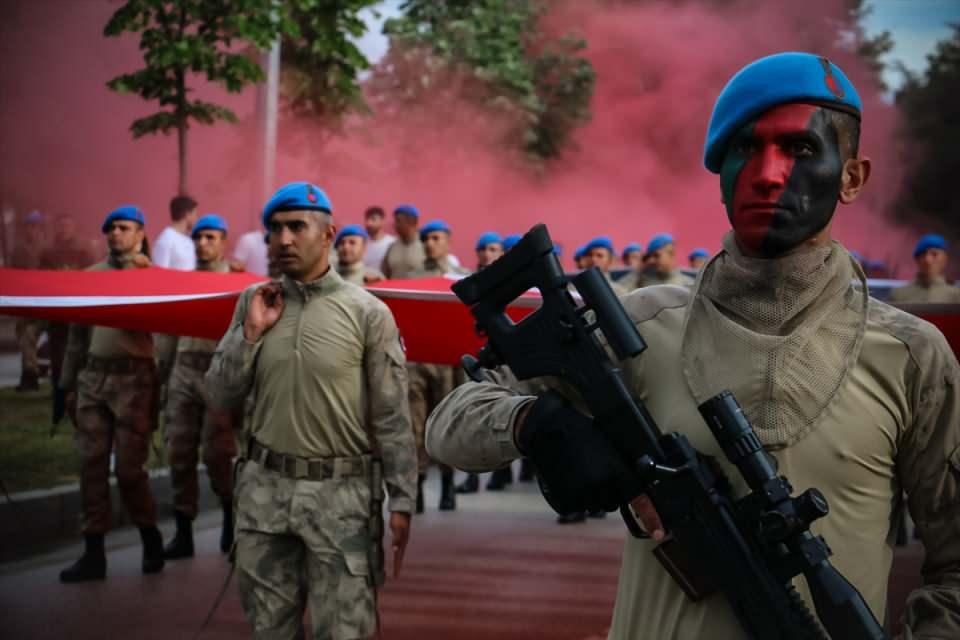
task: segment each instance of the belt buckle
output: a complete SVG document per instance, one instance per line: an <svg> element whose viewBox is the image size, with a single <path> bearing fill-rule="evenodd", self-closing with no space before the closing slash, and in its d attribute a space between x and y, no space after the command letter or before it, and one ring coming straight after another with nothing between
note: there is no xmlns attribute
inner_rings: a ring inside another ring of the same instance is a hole
<svg viewBox="0 0 960 640"><path fill-rule="evenodd" d="M294 475L296 479L309 479L309 464L307 460L302 458L297 457L293 458L294 464Z"/></svg>

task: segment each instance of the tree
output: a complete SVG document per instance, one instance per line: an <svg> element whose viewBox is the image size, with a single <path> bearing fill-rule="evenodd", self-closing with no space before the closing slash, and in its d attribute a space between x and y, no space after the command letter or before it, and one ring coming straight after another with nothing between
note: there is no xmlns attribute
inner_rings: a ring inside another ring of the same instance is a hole
<svg viewBox="0 0 960 640"><path fill-rule="evenodd" d="M145 65L142 69L113 78L107 84L109 88L120 93L135 93L146 100L157 101L162 110L133 122L130 129L135 139L150 134L177 132L179 168L178 188L180 193L187 193L187 132L191 122L210 125L219 120L237 122L236 115L229 108L189 97L192 90L188 83L192 76L198 75L236 94L246 86L263 80L264 74L260 67L248 54L249 48L266 49L280 34L297 30L275 6L274 0L128 0L110 19L104 29L104 36L113 37L128 32L140 33L140 45Z"/></svg>
<svg viewBox="0 0 960 640"><path fill-rule="evenodd" d="M439 85L435 78L452 72L465 74L477 82L459 85L465 96L477 100L486 107L515 117L518 135L508 134L509 141L519 140L522 148L533 159L557 158L569 144L573 130L590 119L589 103L593 92L595 74L590 61L576 55L585 47L585 42L572 37L550 38L539 29L539 21L545 8L533 0L408 0L401 6L404 16L386 22L384 30L391 38L392 70L405 69L412 74L393 84L410 99Z"/></svg>
<svg viewBox="0 0 960 640"><path fill-rule="evenodd" d="M915 226L933 224L942 232L959 241L960 197L950 186L960 173L960 158L956 151L960 143L960 101L956 100L960 92L960 24L954 24L951 37L938 43L934 51L927 56L929 66L921 76L902 69L906 79L896 96L896 103L903 113L901 137L906 155L906 174L897 202L896 213L902 220Z"/></svg>
<svg viewBox="0 0 960 640"><path fill-rule="evenodd" d="M352 111L369 112L358 80L359 74L370 67L368 60L350 38L358 38L366 32L366 24L359 14L362 10L379 4L379 0L289 0L284 4L289 20L298 26L297 32L287 33L283 40L282 49L284 106L295 116L318 118L325 126L336 127L342 116Z"/></svg>

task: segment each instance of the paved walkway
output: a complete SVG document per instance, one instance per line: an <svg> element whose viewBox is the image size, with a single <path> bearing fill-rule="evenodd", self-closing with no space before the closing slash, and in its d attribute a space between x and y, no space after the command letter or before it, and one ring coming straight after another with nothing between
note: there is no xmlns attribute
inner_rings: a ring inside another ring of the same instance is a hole
<svg viewBox="0 0 960 640"><path fill-rule="evenodd" d="M427 495L428 512L414 520L413 536L401 578L390 581L380 595L384 637L390 640L457 639L581 640L603 636L612 608L624 531L619 519L612 516L578 525L558 526L532 484L515 484L506 491L462 497L457 512L437 513L436 475L432 476ZM142 576L139 569L140 549L136 531L127 528L108 536L108 581L68 586L58 584L57 572L77 556L79 546L0 567L0 608L4 638L34 638L178 640L194 637L223 583L228 564L218 550L219 514L209 513L198 519L197 557L169 564L160 576ZM234 584L201 639L208 640L250 637ZM891 600L900 602L917 582L921 548L917 545L897 552ZM172 522L163 524L165 537L172 535Z"/></svg>

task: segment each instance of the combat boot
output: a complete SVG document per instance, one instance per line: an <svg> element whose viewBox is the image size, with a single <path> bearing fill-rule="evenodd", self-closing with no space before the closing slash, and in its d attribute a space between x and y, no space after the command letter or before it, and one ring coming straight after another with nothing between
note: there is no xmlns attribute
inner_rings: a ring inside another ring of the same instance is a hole
<svg viewBox="0 0 960 640"><path fill-rule="evenodd" d="M88 581L105 579L106 571L106 561L104 549L104 534L88 534L84 536L85 544L84 554L73 564L60 572L59 578L62 583L78 583Z"/></svg>
<svg viewBox="0 0 960 640"><path fill-rule="evenodd" d="M456 494L454 489L453 476L452 471L442 474L442 481L441 496L438 507L440 511L450 511L456 509Z"/></svg>
<svg viewBox="0 0 960 640"><path fill-rule="evenodd" d="M140 534L143 546L142 565L142 572L145 574L159 573L163 568L165 564L162 536L158 528L155 526L140 527Z"/></svg>
<svg viewBox="0 0 960 640"><path fill-rule="evenodd" d="M226 502L223 506L223 518L220 542L220 548L222 553L229 553L234 543L234 524L233 507L232 502Z"/></svg>
<svg viewBox="0 0 960 640"><path fill-rule="evenodd" d="M416 513L420 514L424 512L424 505L423 486L425 478L425 474L419 474L418 477L417 493L416 502Z"/></svg>
<svg viewBox="0 0 960 640"><path fill-rule="evenodd" d="M499 491L504 489L506 485L512 483L512 470L510 466L506 466L492 472L491 476L485 488L490 491Z"/></svg>
<svg viewBox="0 0 960 640"><path fill-rule="evenodd" d="M592 510L587 512L587 515L589 518L600 519L606 518L607 514L605 510Z"/></svg>
<svg viewBox="0 0 960 640"><path fill-rule="evenodd" d="M461 494L469 494L476 493L479 488L479 481L478 474L474 473L468 473L466 479L460 484L456 486L456 493Z"/></svg>
<svg viewBox="0 0 960 640"><path fill-rule="evenodd" d="M194 556L194 545L192 531L192 521L190 517L180 511L175 511L176 529L174 537L163 549L163 558L171 560L185 558Z"/></svg>
<svg viewBox="0 0 960 640"><path fill-rule="evenodd" d="M39 390L39 383L37 374L23 371L21 375L21 381L15 389L16 392L26 392Z"/></svg>
<svg viewBox="0 0 960 640"><path fill-rule="evenodd" d="M586 522L586 513L582 511L576 512L558 515L557 524L569 524Z"/></svg>

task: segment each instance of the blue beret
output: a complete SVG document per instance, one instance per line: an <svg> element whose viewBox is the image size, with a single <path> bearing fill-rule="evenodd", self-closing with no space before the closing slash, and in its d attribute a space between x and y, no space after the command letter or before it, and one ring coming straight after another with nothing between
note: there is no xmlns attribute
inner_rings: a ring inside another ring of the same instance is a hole
<svg viewBox="0 0 960 640"><path fill-rule="evenodd" d="M584 250L585 253L592 251L594 249L600 248L605 249L614 254L614 247L612 242L608 236L599 236L592 239L585 245Z"/></svg>
<svg viewBox="0 0 960 640"><path fill-rule="evenodd" d="M207 214L198 219L192 230L192 236L195 237L198 232L204 230L213 230L220 231L227 235L228 226L225 220L220 216L216 214Z"/></svg>
<svg viewBox="0 0 960 640"><path fill-rule="evenodd" d="M578 247L574 253L574 260L579 260L584 257L587 251L587 245L582 245Z"/></svg>
<svg viewBox="0 0 960 640"><path fill-rule="evenodd" d="M674 244L674 239L672 235L668 233L661 233L655 235L650 241L647 246L646 255L649 255L658 250L668 245Z"/></svg>
<svg viewBox="0 0 960 640"><path fill-rule="evenodd" d="M273 213L277 212L297 210L307 210L320 211L332 214L332 205L326 193L314 184L300 181L288 183L276 191L266 204L262 213L262 224L266 228Z"/></svg>
<svg viewBox="0 0 960 640"><path fill-rule="evenodd" d="M402 204L397 206L394 210L394 215L401 214L405 214L413 217L419 219L419 213L418 209L414 205L406 204Z"/></svg>
<svg viewBox="0 0 960 640"><path fill-rule="evenodd" d="M836 65L825 58L808 53L786 52L762 58L751 63L739 71L726 85L717 99L710 119L705 146L704 163L709 171L719 174L728 141L732 135L751 119L776 106L788 103L812 103L852 113L859 117L862 110L862 103L852 83Z"/></svg>
<svg viewBox="0 0 960 640"><path fill-rule="evenodd" d="M922 237L915 247L913 255L915 258L930 249L938 249L948 252L948 244L946 240L943 236L935 234L929 234Z"/></svg>
<svg viewBox="0 0 960 640"><path fill-rule="evenodd" d="M24 219L27 224L40 224L43 220L43 216L40 211L34 210L27 214Z"/></svg>
<svg viewBox="0 0 960 640"><path fill-rule="evenodd" d="M503 240L499 234L491 230L480 235L474 248L479 251L491 244L503 244Z"/></svg>
<svg viewBox="0 0 960 640"><path fill-rule="evenodd" d="M355 224L351 224L343 227L338 233L335 239L334 246L338 246L342 238L349 236L358 236L364 238L364 240L368 240L369 236L366 230L362 226Z"/></svg>
<svg viewBox="0 0 960 640"><path fill-rule="evenodd" d="M101 229L103 233L107 233L112 223L118 220L127 220L136 222L145 227L145 216L141 209L133 205L125 205L114 210L108 214L104 221Z"/></svg>
<svg viewBox="0 0 960 640"><path fill-rule="evenodd" d="M697 258L709 258L710 256L709 252L703 248L695 248L690 254L687 259L691 260Z"/></svg>
<svg viewBox="0 0 960 640"><path fill-rule="evenodd" d="M514 247L523 237L519 234L512 234L504 237L503 242L504 251L507 251Z"/></svg>
<svg viewBox="0 0 960 640"><path fill-rule="evenodd" d="M642 252L642 246L638 243L632 242L627 244L624 248L621 256L624 261L627 257L630 253L638 252Z"/></svg>
<svg viewBox="0 0 960 640"><path fill-rule="evenodd" d="M562 255L562 245L558 244L554 244L552 249L552 253L558 257Z"/></svg>
<svg viewBox="0 0 960 640"><path fill-rule="evenodd" d="M450 235L451 229L443 220L434 220L427 223L420 228L420 235L421 241L425 239L426 235L433 232L444 232Z"/></svg>

